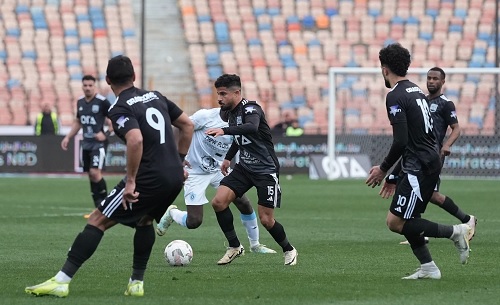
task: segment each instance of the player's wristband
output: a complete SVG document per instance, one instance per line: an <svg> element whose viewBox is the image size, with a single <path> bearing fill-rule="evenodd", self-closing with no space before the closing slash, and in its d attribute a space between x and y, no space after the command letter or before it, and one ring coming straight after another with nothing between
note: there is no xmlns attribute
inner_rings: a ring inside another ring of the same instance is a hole
<svg viewBox="0 0 500 305"><path fill-rule="evenodd" d="M393 184L397 184L397 181L399 177L395 175L391 174L387 176L386 177L385 179L386 183Z"/></svg>
<svg viewBox="0 0 500 305"><path fill-rule="evenodd" d="M179 153L179 158L180 156L181 161L184 161L186 156L186 154Z"/></svg>

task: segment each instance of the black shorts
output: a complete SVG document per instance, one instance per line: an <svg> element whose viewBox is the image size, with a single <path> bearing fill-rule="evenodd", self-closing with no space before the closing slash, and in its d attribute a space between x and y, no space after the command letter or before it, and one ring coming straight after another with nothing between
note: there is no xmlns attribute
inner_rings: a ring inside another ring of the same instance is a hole
<svg viewBox="0 0 500 305"><path fill-rule="evenodd" d="M440 184L441 180L439 175L439 177L438 180L434 189L434 192L439 192Z"/></svg>
<svg viewBox="0 0 500 305"><path fill-rule="evenodd" d="M148 215L154 218L158 223L168 207L172 204L182 189L183 181L180 178L178 182L170 183L167 187L163 187L160 191L153 194L144 191L140 192L137 202L130 204L127 210L123 210L122 201L125 184L125 180L122 179L109 194L105 200L97 207L105 216L120 223L131 227L135 227L137 223L144 215Z"/></svg>
<svg viewBox="0 0 500 305"><path fill-rule="evenodd" d="M258 196L258 204L270 208L279 208L281 200L281 192L279 184L278 173L270 174L254 174L249 172L239 164L236 164L234 168L229 175L225 177L221 180L220 184L228 187L235 193L236 197L242 197L251 187L256 187Z"/></svg>
<svg viewBox="0 0 500 305"><path fill-rule="evenodd" d="M420 214L425 212L426 207L433 193L439 178L439 172L431 175L416 174L418 175L408 174L404 174L398 182L397 187L390 206L390 212L395 215L404 219L419 218Z"/></svg>
<svg viewBox="0 0 500 305"><path fill-rule="evenodd" d="M90 168L96 168L102 170L104 169L106 152L104 147L101 148L93 150L82 150L81 153L81 161L83 169L84 172L88 172Z"/></svg>

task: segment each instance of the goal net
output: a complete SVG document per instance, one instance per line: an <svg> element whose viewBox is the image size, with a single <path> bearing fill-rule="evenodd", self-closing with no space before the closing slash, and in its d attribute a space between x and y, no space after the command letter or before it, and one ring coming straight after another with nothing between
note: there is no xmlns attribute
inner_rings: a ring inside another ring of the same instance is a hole
<svg viewBox="0 0 500 305"><path fill-rule="evenodd" d="M443 68L446 74L446 81L443 87L443 94L454 102L461 131L461 135L452 147L451 154L446 159L442 174L446 176L463 177L497 177L500 169L500 133L499 88L500 68ZM392 140L392 128L387 117L385 106L385 99L388 91L385 87L380 68L359 68L331 67L329 71L328 143L328 164L334 164L339 155L358 154L367 154L373 165L380 164L390 148ZM408 78L426 92L426 76L429 68L409 68ZM327 175L329 179L336 179L331 170Z"/></svg>

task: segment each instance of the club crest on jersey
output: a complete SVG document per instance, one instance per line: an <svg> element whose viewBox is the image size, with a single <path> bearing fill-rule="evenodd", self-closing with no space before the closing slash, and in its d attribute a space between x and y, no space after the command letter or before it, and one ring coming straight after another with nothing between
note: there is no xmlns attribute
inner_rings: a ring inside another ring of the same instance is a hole
<svg viewBox="0 0 500 305"><path fill-rule="evenodd" d="M249 106L245 108L245 114L250 114L254 112L255 111L256 111L255 107L253 106Z"/></svg>
<svg viewBox="0 0 500 305"><path fill-rule="evenodd" d="M98 113L99 111L99 105L92 105L92 112L94 113Z"/></svg>
<svg viewBox="0 0 500 305"><path fill-rule="evenodd" d="M450 117L454 118L458 118L457 117L456 111L451 111Z"/></svg>
<svg viewBox="0 0 500 305"><path fill-rule="evenodd" d="M438 105L436 104L431 104L429 109L430 109L431 112L436 112L438 107Z"/></svg>
<svg viewBox="0 0 500 305"><path fill-rule="evenodd" d="M393 105L395 106L390 106L390 111L388 112L394 116L397 116L395 115L399 112L401 112L401 110L398 105Z"/></svg>
<svg viewBox="0 0 500 305"><path fill-rule="evenodd" d="M129 119L128 117L121 116L116 122L116 123L118 127L118 129L122 128L126 127L124 126L125 124Z"/></svg>
<svg viewBox="0 0 500 305"><path fill-rule="evenodd" d="M242 123L242 117L241 116L237 116L236 119L236 123L237 125L241 125Z"/></svg>

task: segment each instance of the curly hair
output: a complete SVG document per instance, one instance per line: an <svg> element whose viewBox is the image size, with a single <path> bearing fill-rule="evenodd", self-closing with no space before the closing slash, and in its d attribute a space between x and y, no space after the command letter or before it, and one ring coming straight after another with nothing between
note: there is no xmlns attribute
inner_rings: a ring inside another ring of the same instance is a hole
<svg viewBox="0 0 500 305"><path fill-rule="evenodd" d="M217 79L214 84L215 88L225 87L227 88L236 87L241 88L241 81L239 76L235 74L224 74L217 78Z"/></svg>
<svg viewBox="0 0 500 305"><path fill-rule="evenodd" d="M409 67L411 62L411 57L409 51L398 43L394 43L388 45L380 50L379 54L379 58L381 65L387 67L391 71L397 75L402 77L406 76Z"/></svg>

